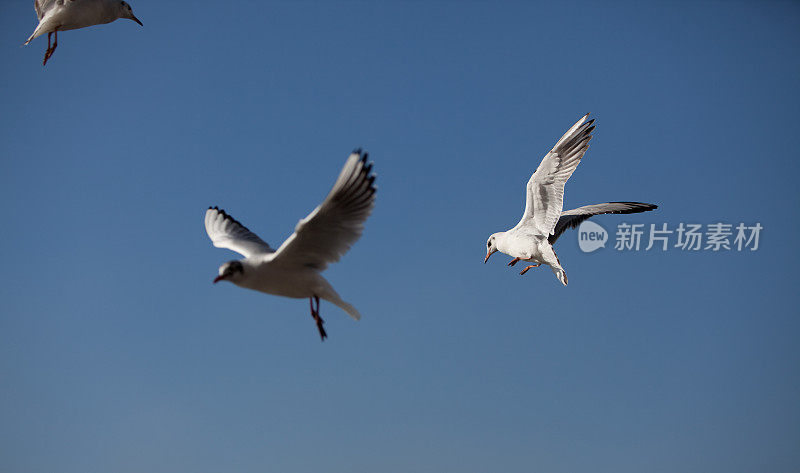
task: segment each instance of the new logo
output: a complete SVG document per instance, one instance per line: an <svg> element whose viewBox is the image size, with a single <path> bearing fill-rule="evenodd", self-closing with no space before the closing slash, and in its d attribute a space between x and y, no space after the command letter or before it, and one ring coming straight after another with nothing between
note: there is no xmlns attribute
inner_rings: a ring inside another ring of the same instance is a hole
<svg viewBox="0 0 800 473"><path fill-rule="evenodd" d="M600 248L605 246L608 240L608 235L606 230L598 224L587 220L580 224L578 231L578 241L579 247L582 251L587 253L592 252Z"/></svg>

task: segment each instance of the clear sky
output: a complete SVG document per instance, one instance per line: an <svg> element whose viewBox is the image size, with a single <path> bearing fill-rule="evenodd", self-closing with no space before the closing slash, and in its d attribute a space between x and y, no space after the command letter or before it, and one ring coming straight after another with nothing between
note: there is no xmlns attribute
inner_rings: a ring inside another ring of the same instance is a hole
<svg viewBox="0 0 800 473"><path fill-rule="evenodd" d="M236 2L131 0L144 28L128 20L60 34L58 50L43 69L46 37L20 48L36 24L32 1L0 4L0 191L4 219L0 236L0 472L577 472L792 472L800 470L800 319L798 308L798 124L800 64L800 5L795 2L564 2ZM565 208L617 199L657 203L655 213L594 218L613 235L619 223L762 224L758 251L614 251L580 252L576 231L565 234L555 247L571 281L563 288L547 267L520 276L499 253L483 265L486 237L516 224L524 207L524 186L540 160L565 130L587 111L598 121L591 148L566 188ZM351 149L368 148L378 174L377 204L363 237L325 276L365 317L356 323L331 304L321 304L329 339L321 344L305 300L284 299L212 282L220 263L238 256L209 244L202 218L209 204L224 208L274 246L324 197Z"/></svg>

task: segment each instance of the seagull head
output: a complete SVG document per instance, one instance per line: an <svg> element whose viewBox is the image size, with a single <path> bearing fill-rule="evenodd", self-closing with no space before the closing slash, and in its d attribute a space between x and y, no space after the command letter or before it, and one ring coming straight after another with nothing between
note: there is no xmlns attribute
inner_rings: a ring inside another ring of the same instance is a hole
<svg viewBox="0 0 800 473"><path fill-rule="evenodd" d="M125 1L119 1L119 17L129 19L137 23L141 26L143 26L142 22L133 14L131 6Z"/></svg>
<svg viewBox="0 0 800 473"><path fill-rule="evenodd" d="M214 283L224 280L230 281L236 283L241 280L244 274L244 269L243 265L240 261L234 260L225 263L220 266L218 276L214 279Z"/></svg>
<svg viewBox="0 0 800 473"><path fill-rule="evenodd" d="M487 241L487 253L485 258L484 263L486 263L491 255L498 251L497 240L500 235L499 232L491 235Z"/></svg>

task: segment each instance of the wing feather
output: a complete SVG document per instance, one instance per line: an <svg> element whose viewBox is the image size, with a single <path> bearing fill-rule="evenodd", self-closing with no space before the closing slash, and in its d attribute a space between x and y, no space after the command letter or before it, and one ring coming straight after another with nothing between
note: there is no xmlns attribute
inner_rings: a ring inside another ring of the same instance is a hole
<svg viewBox="0 0 800 473"><path fill-rule="evenodd" d="M564 187L567 181L571 176L587 150L594 128L593 124L594 120L587 120L589 114L586 114L567 131L545 157L531 177L526 188L526 206L525 211L520 221L515 228L526 225L532 225L541 233L545 235L551 235L562 211Z"/></svg>
<svg viewBox="0 0 800 473"><path fill-rule="evenodd" d="M294 266L304 266L322 270L330 264L339 260L342 256L362 234L365 222L374 206L376 188L374 185L375 175L371 173L373 163L367 164L368 154L359 149L353 152L348 158L331 190L323 202L306 217L300 220L291 236L278 248L272 262Z"/></svg>
<svg viewBox="0 0 800 473"><path fill-rule="evenodd" d="M57 0L34 0L34 5L38 20L41 21L45 14L53 7ZM61 2L63 5L63 0Z"/></svg>
<svg viewBox="0 0 800 473"><path fill-rule="evenodd" d="M274 253L273 249L259 237L221 209L217 207L209 207L205 216L205 226L207 233L215 247L224 248L237 252L248 258L256 255Z"/></svg>
<svg viewBox="0 0 800 473"><path fill-rule="evenodd" d="M584 206L578 208L563 212L556 225L553 234L547 239L552 246L560 235L568 229L577 227L579 224L595 215L608 214L629 214L645 212L657 209L657 205L653 204L634 202L611 202Z"/></svg>

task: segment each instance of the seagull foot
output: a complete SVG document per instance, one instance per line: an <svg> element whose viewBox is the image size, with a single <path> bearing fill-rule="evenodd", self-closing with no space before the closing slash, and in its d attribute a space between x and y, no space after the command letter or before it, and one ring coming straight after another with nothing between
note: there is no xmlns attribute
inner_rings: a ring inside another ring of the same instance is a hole
<svg viewBox="0 0 800 473"><path fill-rule="evenodd" d="M53 32L48 33L48 47L45 54L43 61L43 66L45 66L49 59L53 54L57 46L57 29ZM55 34L55 40L51 48L50 39L54 32Z"/></svg>
<svg viewBox="0 0 800 473"><path fill-rule="evenodd" d="M52 56L55 51L56 47L54 45L52 48L48 48L44 57L43 62L43 66L45 66L48 61Z"/></svg>
<svg viewBox="0 0 800 473"><path fill-rule="evenodd" d="M519 260L520 262L520 258L516 257L508 263L508 266L514 266Z"/></svg>
<svg viewBox="0 0 800 473"><path fill-rule="evenodd" d="M529 269L539 267L540 265L540 263L537 264L528 266L520 272L520 275L524 275Z"/></svg>
<svg viewBox="0 0 800 473"><path fill-rule="evenodd" d="M323 341L328 337L323 327L324 321L318 314L313 314L313 316L320 334L322 342Z"/></svg>
<svg viewBox="0 0 800 473"><path fill-rule="evenodd" d="M309 298L311 313L312 317L316 323L318 329L323 342L327 335L323 327L324 321L319 314L319 296L312 296ZM316 307L315 309L314 302L316 302Z"/></svg>

